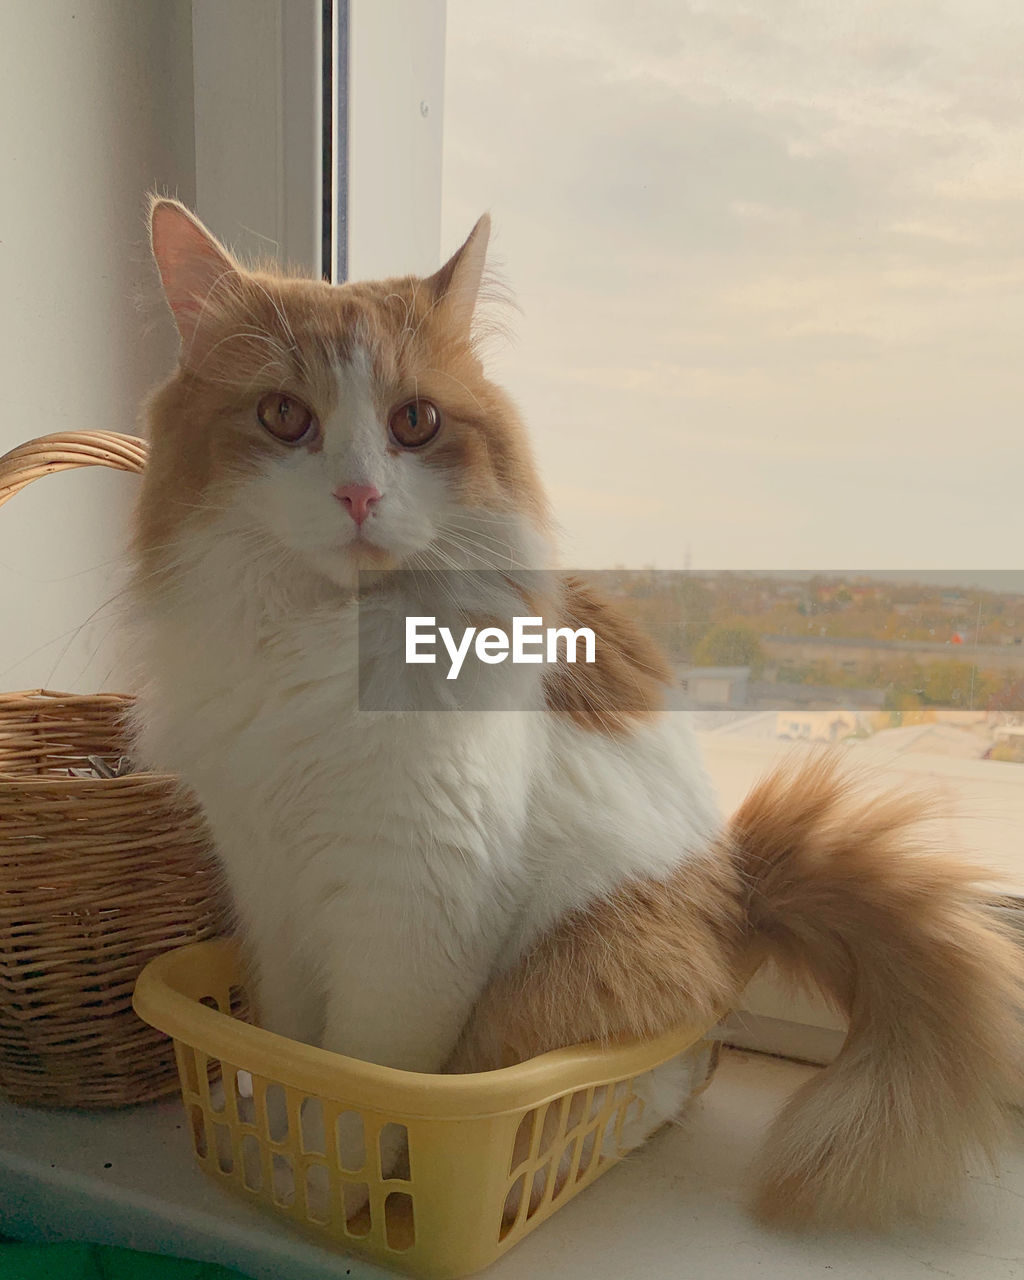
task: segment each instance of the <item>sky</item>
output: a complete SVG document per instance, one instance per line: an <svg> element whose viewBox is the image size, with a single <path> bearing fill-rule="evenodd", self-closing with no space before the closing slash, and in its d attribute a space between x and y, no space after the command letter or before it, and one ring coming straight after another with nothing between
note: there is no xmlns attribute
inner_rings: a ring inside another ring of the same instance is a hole
<svg viewBox="0 0 1024 1280"><path fill-rule="evenodd" d="M1024 12L1016 0L758 1L614 0L448 0L443 233L445 253L455 249L484 208L494 217L493 259L518 299L513 342L493 351L490 367L523 407L565 537L563 559L574 567L998 569L1020 567L1024 305Z"/></svg>

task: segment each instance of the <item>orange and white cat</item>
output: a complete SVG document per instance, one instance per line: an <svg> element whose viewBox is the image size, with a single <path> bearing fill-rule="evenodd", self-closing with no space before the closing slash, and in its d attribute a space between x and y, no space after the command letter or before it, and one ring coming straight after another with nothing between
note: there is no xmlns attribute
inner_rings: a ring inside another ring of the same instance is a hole
<svg viewBox="0 0 1024 1280"><path fill-rule="evenodd" d="M789 1103L764 1142L756 1203L772 1219L874 1221L939 1205L977 1153L994 1150L1018 1092L1020 958L962 865L916 846L917 801L859 796L827 757L781 771L760 785L728 824L719 815L685 716L663 709L669 669L628 618L577 581L558 577L549 508L514 404L486 377L473 334L489 230L486 217L436 275L340 286L244 268L177 202L154 201L153 250L182 341L179 367L149 405L150 456L137 517L134 609L139 625L138 755L146 764L178 773L204 805L255 967L262 1021L276 1032L380 1063L420 1071L487 1069L570 1043L656 1034L682 1021L710 1021L735 998L754 954L770 953L788 970L815 978L851 1020L843 1053ZM457 569L550 571L546 615L592 626L600 642L593 667L505 665L499 706L481 711L373 712L360 708L359 679L416 682L423 671L394 663L395 619L425 612L442 619L510 615L522 594L480 601L472 573L460 600ZM689 1083L666 1076L650 1088L644 1133L677 1111Z"/></svg>

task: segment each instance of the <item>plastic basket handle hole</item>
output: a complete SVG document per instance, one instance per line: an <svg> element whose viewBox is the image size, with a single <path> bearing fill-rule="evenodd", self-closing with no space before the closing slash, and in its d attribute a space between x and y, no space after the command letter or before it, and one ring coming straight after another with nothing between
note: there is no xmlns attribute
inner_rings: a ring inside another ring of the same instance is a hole
<svg viewBox="0 0 1024 1280"><path fill-rule="evenodd" d="M503 1209L502 1220L499 1232L499 1241L503 1241L508 1235L514 1226L522 1204L526 1175L521 1173L511 1187L506 1197Z"/></svg>
<svg viewBox="0 0 1024 1280"><path fill-rule="evenodd" d="M382 1127L379 1137L379 1147L381 1178L409 1181L411 1176L410 1167L408 1129L405 1125L389 1122Z"/></svg>
<svg viewBox="0 0 1024 1280"><path fill-rule="evenodd" d="M532 1140L536 1111L529 1111L523 1117L518 1127L513 1145L509 1168L509 1174L513 1173L528 1158Z"/></svg>
<svg viewBox="0 0 1024 1280"><path fill-rule="evenodd" d="M582 1143L580 1159L577 1171L577 1181L582 1180L588 1171L592 1163L596 1147L597 1129L591 1129L584 1138Z"/></svg>
<svg viewBox="0 0 1024 1280"><path fill-rule="evenodd" d="M345 1183L343 1187L343 1204L346 1222L346 1230L351 1236L360 1237L368 1235L372 1226L369 1203L369 1191L367 1183Z"/></svg>
<svg viewBox="0 0 1024 1280"><path fill-rule="evenodd" d="M565 1149L555 1172L555 1179L552 1194L552 1200L557 1199L570 1181L576 1152L580 1144L578 1138L572 1140Z"/></svg>
<svg viewBox="0 0 1024 1280"><path fill-rule="evenodd" d="M214 1134L214 1144L217 1156L218 1167L222 1173L229 1174L233 1171L234 1163L229 1127L224 1124L214 1124L213 1128Z"/></svg>
<svg viewBox="0 0 1024 1280"><path fill-rule="evenodd" d="M317 1097L308 1096L303 1099L300 1112L301 1122L302 1144L303 1152L326 1155L326 1140L323 1102Z"/></svg>
<svg viewBox="0 0 1024 1280"><path fill-rule="evenodd" d="M321 1223L327 1223L330 1219L331 1200L330 1195L331 1188L329 1171L326 1165L314 1164L307 1167L306 1174L306 1212L310 1220Z"/></svg>
<svg viewBox="0 0 1024 1280"><path fill-rule="evenodd" d="M185 1089L195 1096L199 1091L199 1078L196 1053L190 1046L180 1045L181 1063Z"/></svg>
<svg viewBox="0 0 1024 1280"><path fill-rule="evenodd" d="M335 1127L338 1158L338 1162L341 1168L350 1172L359 1172L366 1163L366 1154L363 1118L358 1112L346 1111L338 1115Z"/></svg>
<svg viewBox="0 0 1024 1280"><path fill-rule="evenodd" d="M538 1155L543 1155L551 1149L557 1138L564 1133L564 1123L563 1116L566 1101L565 1097L553 1100L548 1106L545 1113L538 1150Z"/></svg>
<svg viewBox="0 0 1024 1280"><path fill-rule="evenodd" d="M241 1146L243 1179L244 1184L249 1190L258 1191L262 1189L263 1178L260 1145L258 1140L254 1134L245 1134L242 1138Z"/></svg>
<svg viewBox="0 0 1024 1280"><path fill-rule="evenodd" d="M288 1135L289 1127L287 1105L287 1100L283 1086L276 1083L272 1083L266 1086L264 1098L265 1115L268 1135L271 1141L277 1143L284 1142Z"/></svg>
<svg viewBox="0 0 1024 1280"><path fill-rule="evenodd" d="M252 1125L256 1124L255 1102L253 1094L253 1082L251 1073L240 1070L234 1073L235 1085L235 1109L240 1123Z"/></svg>
<svg viewBox="0 0 1024 1280"><path fill-rule="evenodd" d="M280 1154L274 1153L272 1163L273 1197L278 1205L287 1208L293 1204L295 1195L295 1181L293 1168L290 1159Z"/></svg>
<svg viewBox="0 0 1024 1280"><path fill-rule="evenodd" d="M543 1200L548 1178L550 1164L545 1164L544 1166L536 1170L534 1174L529 1205L527 1212L527 1219L531 1218L538 1210Z"/></svg>
<svg viewBox="0 0 1024 1280"><path fill-rule="evenodd" d="M208 1149L206 1132L205 1117L201 1107L193 1104L190 1108L190 1121L194 1148L198 1159L205 1159Z"/></svg>
<svg viewBox="0 0 1024 1280"><path fill-rule="evenodd" d="M389 1248L397 1252L408 1250L415 1242L415 1229L413 1211L413 1201L410 1194L403 1192L393 1192L386 1197L384 1209L386 1242Z"/></svg>

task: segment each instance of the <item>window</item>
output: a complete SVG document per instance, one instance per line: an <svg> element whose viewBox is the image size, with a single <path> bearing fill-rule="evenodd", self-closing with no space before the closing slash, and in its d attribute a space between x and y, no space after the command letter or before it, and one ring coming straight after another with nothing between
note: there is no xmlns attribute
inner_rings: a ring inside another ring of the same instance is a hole
<svg viewBox="0 0 1024 1280"><path fill-rule="evenodd" d="M1024 19L1012 6L951 6L922 20L916 10L853 4L823 6L528 4L513 7L449 0L447 40L443 244L453 247L485 207L495 214L495 248L522 309L497 368L524 408L575 567L760 571L896 570L932 582L927 601L893 602L912 638L957 646L964 594L979 582L968 570L1012 570L1020 557L1017 530L1024 252L1019 216L1021 130L1017 68L1024 49ZM1011 739L1024 720L1019 708L971 723L922 699L896 716L867 706L833 735L821 711L790 717L757 709L755 670L744 707L701 735L706 758L727 809L794 740L834 735L901 785L930 784L959 812L948 835L1024 887L1019 837L1024 811L1024 756ZM761 634L764 663L801 688L850 681L879 659L831 641L871 605L854 584L826 616L803 619L813 643L773 648ZM834 1050L837 1024L817 1007L787 1004L762 980L751 1005L761 1017L748 1042L817 1058ZM1004 574L999 590L1024 603L1024 574ZM799 618L796 597L778 613Z"/></svg>
<svg viewBox="0 0 1024 1280"><path fill-rule="evenodd" d="M34 249L11 264L7 307L22 319L8 346L22 375L10 382L0 448L60 427L133 429L137 403L171 360L171 329L158 304L140 321L129 299L149 295L140 194L149 186L178 194L242 252L271 253L337 279L433 269L487 207L495 217L494 253L520 302L516 342L494 351L494 372L523 405L575 567L787 573L773 586L752 582L748 613L679 664L681 692L728 708L700 721L703 749L727 809L792 739L842 739L901 783L931 781L962 811L948 834L1024 885L1017 835L1024 820L1024 713L955 721L921 700L898 726L871 718L897 708L865 707L839 721L810 694L882 665L839 631L872 607L872 583L828 581L851 566L929 575L930 598L891 598L887 615L918 644L970 644L979 570L1000 572L1006 597L1024 596L1016 565L1024 257L1019 218L1021 131L1017 72L1024 49L1024 18L1010 5L929 14L852 2L795 11L736 4L485 3L463 0L170 0L139 8L137 22L54 20L15 5L8 20L27 55L6 81L11 117L36 122L8 163L16 239ZM130 479L99 472L49 478L4 510L0 687L116 688L117 543L108 513L128 511ZM1024 608L987 621L984 643L1020 660ZM773 681L804 689L800 705L758 702ZM799 623L802 632L741 634L756 617ZM636 592L650 613L657 593L650 574ZM72 164L55 191L50 156Z"/></svg>

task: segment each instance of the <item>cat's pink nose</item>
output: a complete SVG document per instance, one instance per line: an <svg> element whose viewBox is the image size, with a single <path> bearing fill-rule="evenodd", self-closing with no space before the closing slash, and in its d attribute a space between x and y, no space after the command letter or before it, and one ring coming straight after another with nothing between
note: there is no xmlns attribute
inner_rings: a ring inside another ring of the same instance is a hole
<svg viewBox="0 0 1024 1280"><path fill-rule="evenodd" d="M359 485L353 484L341 486L334 491L334 495L343 505L357 525L361 526L369 514L373 506L380 501L381 495L378 489L371 485Z"/></svg>

